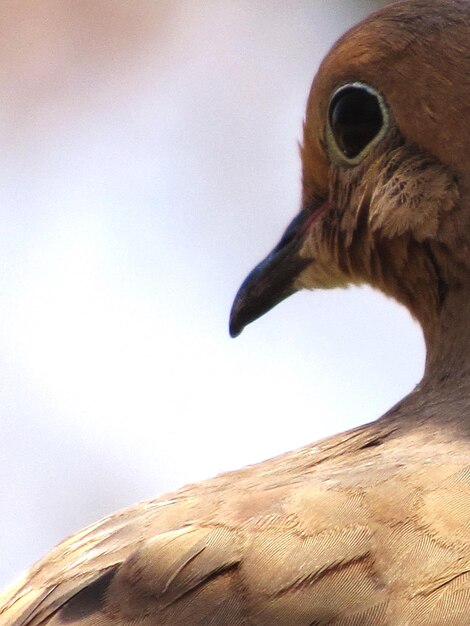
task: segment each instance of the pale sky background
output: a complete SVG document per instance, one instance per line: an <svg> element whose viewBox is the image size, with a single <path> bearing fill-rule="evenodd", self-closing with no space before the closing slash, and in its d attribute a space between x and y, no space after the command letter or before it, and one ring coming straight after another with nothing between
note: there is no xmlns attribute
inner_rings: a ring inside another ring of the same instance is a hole
<svg viewBox="0 0 470 626"><path fill-rule="evenodd" d="M299 206L300 169L297 146L308 89L320 59L342 31L381 2L344 0L120 0L42 0L38 2L11 0L0 5L0 201L0 419L0 502L2 517L0 540L0 587L68 534L114 510L220 472L259 461L379 416L418 382L425 355L420 331L403 308L367 289L297 294L247 329L238 340L230 340L226 324L232 300L244 276L270 250Z"/></svg>

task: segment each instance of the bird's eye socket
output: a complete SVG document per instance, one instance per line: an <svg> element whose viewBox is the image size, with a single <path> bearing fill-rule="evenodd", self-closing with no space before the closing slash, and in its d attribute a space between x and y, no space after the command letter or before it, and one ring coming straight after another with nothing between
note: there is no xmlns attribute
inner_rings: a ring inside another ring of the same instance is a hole
<svg viewBox="0 0 470 626"><path fill-rule="evenodd" d="M331 150L336 148L344 160L351 164L357 164L381 138L385 132L388 122L388 112L382 97L375 89L363 83L355 82L350 84L344 85L335 91L331 99L328 112L328 137Z"/></svg>

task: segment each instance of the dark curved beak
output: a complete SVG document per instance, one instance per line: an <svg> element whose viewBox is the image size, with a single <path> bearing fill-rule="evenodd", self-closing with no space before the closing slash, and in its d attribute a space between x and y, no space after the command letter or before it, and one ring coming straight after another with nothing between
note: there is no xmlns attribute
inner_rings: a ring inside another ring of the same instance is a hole
<svg viewBox="0 0 470 626"><path fill-rule="evenodd" d="M300 254L305 234L313 219L320 214L325 203L319 203L315 210L311 208L303 209L289 225L279 243L267 257L253 269L241 286L236 296L230 313L229 332L232 337L236 337L241 333L245 326L252 322L298 290L295 285L297 277L313 260L304 258Z"/></svg>

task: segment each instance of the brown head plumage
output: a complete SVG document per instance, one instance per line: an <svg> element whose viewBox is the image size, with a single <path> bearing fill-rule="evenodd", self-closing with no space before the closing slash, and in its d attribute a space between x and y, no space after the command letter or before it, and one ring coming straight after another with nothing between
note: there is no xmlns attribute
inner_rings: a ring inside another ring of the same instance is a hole
<svg viewBox="0 0 470 626"><path fill-rule="evenodd" d="M415 0L398 3L376 13L344 35L325 58L313 82L307 106L302 151L303 192L301 211L276 249L244 283L233 305L231 327L234 335L265 310L298 289L334 287L367 282L406 305L422 324L425 334L431 336L448 292L469 278L470 209L466 194L469 182L470 146L470 35L469 5L465 0L434 2Z"/></svg>

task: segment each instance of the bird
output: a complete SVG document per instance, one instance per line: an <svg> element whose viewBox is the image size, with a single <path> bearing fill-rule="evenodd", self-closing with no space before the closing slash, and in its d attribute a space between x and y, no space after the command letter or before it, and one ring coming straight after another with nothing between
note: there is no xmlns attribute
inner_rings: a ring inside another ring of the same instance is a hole
<svg viewBox="0 0 470 626"><path fill-rule="evenodd" d="M422 327L427 351L423 378L413 391L377 420L269 460L198 483L116 513L67 538L0 596L0 626L325 626L467 626L470 621L470 3L466 0L408 0L388 5L353 27L334 44L317 71L308 97L301 148L302 186L300 209L274 249L246 278L235 299L230 316L230 334L236 337L244 327L299 290L340 288L365 282L403 304Z"/></svg>

